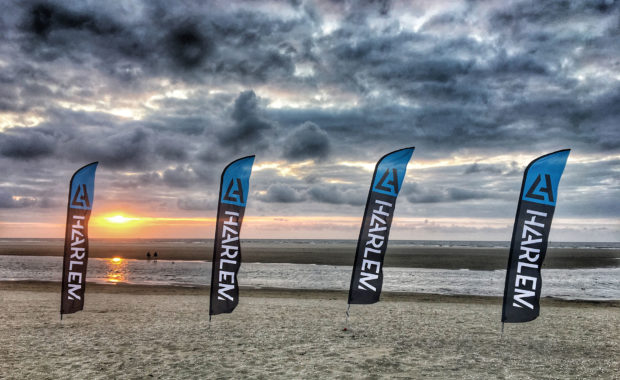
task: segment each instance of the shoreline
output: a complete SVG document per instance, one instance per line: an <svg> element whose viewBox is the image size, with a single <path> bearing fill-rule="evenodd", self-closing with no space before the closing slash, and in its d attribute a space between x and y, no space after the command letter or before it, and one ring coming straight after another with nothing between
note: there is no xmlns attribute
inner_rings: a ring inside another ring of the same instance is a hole
<svg viewBox="0 0 620 380"><path fill-rule="evenodd" d="M210 289L209 285L149 285L124 283L106 284L87 282L87 293L98 294L156 295L179 296L200 296L209 297ZM462 295L453 295L430 293L408 292L394 292L382 291L380 302L415 302L438 303L481 304L495 304L501 307L502 297L492 296ZM241 286L240 291L240 297L255 298L280 298L342 300L346 306L348 291L342 290L326 290L304 289L276 288L266 287L258 288ZM12 281L0 280L0 291L21 291L51 293L60 293L60 282L50 281L17 280ZM541 307L547 306L570 307L605 307L620 308L620 300L563 299L552 297L541 297Z"/></svg>
<svg viewBox="0 0 620 380"><path fill-rule="evenodd" d="M509 248L467 247L438 247L404 246L395 244L388 247L384 263L385 267L487 270L505 269L507 264ZM270 245L263 242L251 241L242 245L242 261L249 263L281 263L352 266L355 252L355 242L326 244L317 246L288 243L276 245ZM96 241L90 243L89 258L104 258L121 257L127 259L146 260L146 252L158 252L158 260L187 261L192 260L211 261L213 247L202 244L180 244L176 242L159 242L157 246L143 242L121 243L113 241ZM553 269L579 269L620 267L620 249L610 248L548 248L543 267ZM20 242L0 244L0 255L33 256L62 256L64 242L60 240L51 244L47 242Z"/></svg>

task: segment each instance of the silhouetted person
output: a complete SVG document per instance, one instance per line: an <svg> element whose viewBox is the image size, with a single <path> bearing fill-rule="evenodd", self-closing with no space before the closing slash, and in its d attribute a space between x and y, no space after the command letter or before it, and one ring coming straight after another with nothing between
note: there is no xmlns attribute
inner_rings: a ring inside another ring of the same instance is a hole
<svg viewBox="0 0 620 380"><path fill-rule="evenodd" d="M154 252L153 257L155 258L159 257L158 256L157 252Z"/></svg>
<svg viewBox="0 0 620 380"><path fill-rule="evenodd" d="M148 261L149 259L150 261L151 256L150 252L151 251L147 252L146 256Z"/></svg>

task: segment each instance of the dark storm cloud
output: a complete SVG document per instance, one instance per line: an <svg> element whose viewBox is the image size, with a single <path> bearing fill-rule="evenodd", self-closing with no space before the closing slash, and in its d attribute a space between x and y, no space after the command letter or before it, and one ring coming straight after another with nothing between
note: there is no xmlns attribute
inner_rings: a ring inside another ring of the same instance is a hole
<svg viewBox="0 0 620 380"><path fill-rule="evenodd" d="M26 128L12 128L0 134L0 155L14 159L38 159L52 155L56 149L56 141L54 137L49 134L43 132L36 129Z"/></svg>
<svg viewBox="0 0 620 380"><path fill-rule="evenodd" d="M149 160L152 150L151 144L152 136L151 132L141 128L113 133L108 136L91 136L93 139L75 140L72 144L73 150L68 155L76 159L80 158L92 161L98 161L103 165L107 166L114 169L125 168L139 168L149 166Z"/></svg>
<svg viewBox="0 0 620 380"><path fill-rule="evenodd" d="M37 200L37 206L43 208L58 208L63 206L64 205L62 200L55 198L46 197L42 197Z"/></svg>
<svg viewBox="0 0 620 380"><path fill-rule="evenodd" d="M231 110L220 122L222 126L212 133L207 133L203 136L204 142L203 147L196 157L208 163L222 162L231 157L261 153L269 149L276 132L276 126L265 114L254 91L249 90L241 93L235 100Z"/></svg>
<svg viewBox="0 0 620 380"><path fill-rule="evenodd" d="M268 187L266 193L261 195L258 195L257 198L262 201L272 203L295 203L304 201L306 198L304 194L293 188L289 186L282 184L273 184Z"/></svg>
<svg viewBox="0 0 620 380"><path fill-rule="evenodd" d="M15 199L11 194L7 192L0 188L0 208L5 209L30 207L36 204L36 199L29 197L22 197Z"/></svg>
<svg viewBox="0 0 620 380"><path fill-rule="evenodd" d="M158 141L155 147L155 154L160 156L167 160L175 162L185 161L188 157L187 144L183 141L174 139L174 137L170 136L169 137L162 139Z"/></svg>
<svg viewBox="0 0 620 380"><path fill-rule="evenodd" d="M187 198L177 199L177 207L182 210L194 211L195 210L215 210L217 207L217 200L206 199L202 198L189 197Z"/></svg>
<svg viewBox="0 0 620 380"><path fill-rule="evenodd" d="M37 160L52 157L83 161L99 161L105 166L113 168L140 168L151 167L160 160L176 162L184 162L192 151L192 144L184 140L184 134L159 133L156 138L151 129L107 115L92 113L50 110L48 122L43 123L36 127L24 128L10 128L0 134L0 155L14 159Z"/></svg>
<svg viewBox="0 0 620 380"><path fill-rule="evenodd" d="M617 109L617 105L620 104L620 83L609 91L595 98L591 103L582 105L575 111L571 115L578 131L578 132L583 139L609 151L618 149L620 146L620 133L618 133L618 123L620 120L620 113Z"/></svg>
<svg viewBox="0 0 620 380"><path fill-rule="evenodd" d="M196 25L190 23L185 25L181 25L170 31L167 37L167 47L172 54L171 55L174 63L182 69L193 69L202 65L206 59L212 52L214 48L214 44L207 36L203 35Z"/></svg>
<svg viewBox="0 0 620 380"><path fill-rule="evenodd" d="M311 200L321 203L334 204L345 204L355 206L359 206L364 205L366 200L365 198L367 194L364 191L357 187L345 188L341 186L335 185L321 184L323 185L314 185L309 188L307 193Z"/></svg>
<svg viewBox="0 0 620 380"><path fill-rule="evenodd" d="M259 108L258 99L254 91L246 91L241 93L235 101L231 116L233 124L221 132L218 136L221 144L235 146L244 145L250 143L260 146L268 143L265 138L265 134L273 129L273 125L262 116Z"/></svg>
<svg viewBox="0 0 620 380"><path fill-rule="evenodd" d="M65 56L77 58L82 57L84 52L92 52L94 47L101 57L117 56L119 52L126 54L135 54L139 45L135 44L132 49L131 42L126 45L131 38L127 38L128 34L123 25L118 23L99 10L74 10L60 2L25 2L20 26L24 34L22 41L23 47L39 60L52 61Z"/></svg>
<svg viewBox="0 0 620 380"><path fill-rule="evenodd" d="M69 29L84 30L97 35L108 35L118 33L119 29L110 20L100 19L88 14L75 12L49 3L40 2L33 5L23 26L42 38L47 38L52 31L60 29Z"/></svg>
<svg viewBox="0 0 620 380"><path fill-rule="evenodd" d="M283 43L280 35L306 29L304 19L283 20L265 13L240 10L236 12L223 12L216 7L207 12L202 8L152 2L145 4L133 18L118 12L127 12L121 4L102 4L90 7L58 1L35 2L22 3L20 28L22 35L20 40L24 52L44 61L53 61L65 57L82 60L95 59L102 62L102 73L114 76L121 80L134 81L153 75L171 75L188 80L205 82L209 77L217 81L242 78L254 82L264 82L273 78L290 77L294 70L292 55L296 50L282 49ZM191 8L200 12L193 14Z"/></svg>
<svg viewBox="0 0 620 380"><path fill-rule="evenodd" d="M209 119L207 118L196 115L177 116L169 115L153 115L153 117L148 120L148 127L156 131L168 131L177 134L184 134L190 136L195 136L200 135L205 132L205 128L209 123ZM168 107L165 109L178 109L175 107Z"/></svg>
<svg viewBox="0 0 620 380"><path fill-rule="evenodd" d="M173 169L168 169L164 171L163 175L163 179L165 183L169 186L173 187L186 188L196 181L196 176L192 171L187 168L179 166Z"/></svg>
<svg viewBox="0 0 620 380"><path fill-rule="evenodd" d="M135 175L127 175L119 176L114 180L110 183L111 187L116 188L126 188L135 189L145 187L151 187L160 185L162 181L162 177L159 173L155 172L146 172L141 174Z"/></svg>
<svg viewBox="0 0 620 380"><path fill-rule="evenodd" d="M432 203L455 202L493 198L497 195L487 190L478 189L474 190L457 187L448 187L440 186L434 187L428 186L424 186L417 184L409 184L404 190L407 200L412 203Z"/></svg>
<svg viewBox="0 0 620 380"><path fill-rule="evenodd" d="M457 134L464 145L490 149L494 143L509 138L525 143L530 130L541 129L555 135L555 128L574 129L573 136L562 135L567 141L591 125L608 135L614 133L600 123L600 117L586 111L593 105L564 96L542 94L543 101L527 96L528 90L521 85L523 76L533 76L550 85L571 90L575 84L553 68L558 66L561 55L551 60L547 57L518 51L508 54L501 43L499 49L493 49L485 43L467 37L453 36L442 38L432 34L439 21L430 22L417 33L392 28L378 29L369 26L365 18L373 13L367 7L354 11L345 7L344 11L355 13L355 23L346 17L342 27L329 35L315 40L286 38L281 36L302 36L315 22L301 18L286 20L259 12L217 13L207 18L189 17L176 8L162 9L158 6L147 7L144 18L134 22L138 28L131 28L128 21L108 15L96 16L83 7L78 11L49 3L43 15L51 12L49 24L42 35L34 32L32 17L29 30L53 48L55 32L77 33L91 45L80 52L107 59L130 59L144 73L165 70L179 71L181 65L184 72L199 70L208 77L213 73L224 80L243 81L248 78L261 82L267 78L297 81L292 75L292 64L309 58L320 63L312 80L332 84L370 97L358 115L360 121L349 118L357 112L325 111L315 113L316 118L298 117L293 126L309 121L321 126L331 137L354 144L366 140L379 140L390 146L403 135L435 149L451 146L446 139ZM235 109L232 128L219 129L217 133L223 145L247 146L249 141L260 151L268 146L265 137L269 121L251 114L251 95L239 96L237 107L250 112L245 118ZM377 90L407 98L426 106L412 108L385 104L386 97L377 98L370 94ZM201 156L208 161L219 160L227 154L213 146ZM449 23L463 24L467 13L450 15ZM594 142L603 148L613 147L615 141L605 138ZM498 107L495 103L506 96L501 88L510 90L512 99ZM127 67L121 72L133 72L136 67L120 62L108 67ZM205 128L199 121L187 127L198 133ZM133 41L144 48L127 49L120 45ZM511 34L503 34L503 44L513 43ZM612 126L617 117L611 116L602 124ZM266 74L261 65L277 70ZM105 47L96 38L106 35ZM511 126L520 122L521 134ZM241 47L245 50L243 56L233 50ZM291 152L286 152L285 158L296 159ZM540 139L535 144L544 145L547 139ZM334 120L325 124L321 119ZM537 42L545 47L545 40ZM110 51L115 45L117 53Z"/></svg>
<svg viewBox="0 0 620 380"><path fill-rule="evenodd" d="M567 22L567 19L581 19L585 17L599 17L605 15L610 15L617 14L620 6L617 2L604 0L590 1L585 0L579 1L567 1L555 0L540 4L524 1L514 2L512 6L502 7L497 11L491 15L490 20L491 25L503 30L508 30L514 33L523 32L528 32L523 28L533 24L540 26Z"/></svg>
<svg viewBox="0 0 620 380"><path fill-rule="evenodd" d="M474 163L466 168L463 174L485 173L498 175L512 171L512 168L508 168L502 165L484 164ZM514 161L513 164L517 164Z"/></svg>
<svg viewBox="0 0 620 380"><path fill-rule="evenodd" d="M558 70L566 61L576 59L572 54L582 40L577 31L568 29L561 42L554 31L542 32L545 24L531 34L533 40L536 32L545 33L545 38L531 41L513 40L512 34L503 35L497 48L467 37L453 36L448 33L443 37L421 31L417 33L407 32L395 28L371 29L367 23L350 24L321 41L325 53L323 59L330 62L324 66L328 74L341 78L352 89L363 94L380 89L425 106L408 109L404 107L395 114L379 108L370 112L375 115L392 115L380 119L384 129L393 130L393 135L401 135L408 129L419 142L439 148L454 146L446 140L456 135L463 145L489 149L507 138L526 145L533 135L548 134L533 142L537 145L544 145L550 139L570 141L582 141L580 127L575 128L576 119L581 116L580 125L590 124L606 135L606 123L596 122L597 117L587 112L598 96L598 88L581 86L578 91L586 97L573 97L577 82L566 71ZM533 92L525 85L524 78L539 81L542 91ZM607 148L616 142L594 141L595 145L587 145L588 149ZM580 5L566 10L575 18L580 19ZM462 23L468 14L450 16L451 23ZM366 109L382 104L382 99L372 98L375 105L368 104ZM604 89L604 98L609 98L616 91ZM528 3L528 8L537 7L541 13L547 13L537 4ZM366 121L363 129L366 134L370 133L370 122ZM559 52L555 49L558 43L567 49ZM601 46L597 52L607 54L607 48ZM566 39L566 33L574 33L575 39ZM554 55L538 53L550 50L556 51ZM416 127L399 128L394 123ZM558 16L555 22L561 25L563 21ZM520 130L514 127L514 123L521 123Z"/></svg>
<svg viewBox="0 0 620 380"><path fill-rule="evenodd" d="M217 184L220 178L221 172L224 168L226 164L213 165L207 164L197 161L190 165L191 169L198 179L199 182L205 185L212 185Z"/></svg>
<svg viewBox="0 0 620 380"><path fill-rule="evenodd" d="M329 155L331 147L329 138L327 133L317 125L311 122L307 122L295 128L284 140L283 145L283 156L287 159L293 161L300 161L308 159L313 159L317 161L325 160Z"/></svg>
<svg viewBox="0 0 620 380"><path fill-rule="evenodd" d="M0 46L0 170L11 185L2 196L7 207L42 207L65 202L65 186L58 192L52 183L62 183L82 163L100 160L99 182L110 195L121 189L149 188L129 201L153 205L163 193L181 210L213 210L221 171L234 158L257 153L257 162L282 163L315 160L314 165L296 165L289 171L265 169L252 174L252 191L262 212L269 213L274 203L286 203L290 215L304 211L338 213L342 205L364 206L371 173L343 162L372 162L393 149L415 144L414 162L459 158L468 164L434 166L407 174L400 210L422 215L499 217L508 209L513 213L525 162L497 163L484 158L510 155L531 157L570 146L575 157L596 157L587 166L568 161L559 215L617 215L616 168L609 163L620 147L619 122L620 84L618 2L496 2L434 3L304 1L278 4L251 2L225 6L195 2L75 2L53 1L10 1L0 18L0 31L7 42ZM583 189L586 181L597 191Z"/></svg>

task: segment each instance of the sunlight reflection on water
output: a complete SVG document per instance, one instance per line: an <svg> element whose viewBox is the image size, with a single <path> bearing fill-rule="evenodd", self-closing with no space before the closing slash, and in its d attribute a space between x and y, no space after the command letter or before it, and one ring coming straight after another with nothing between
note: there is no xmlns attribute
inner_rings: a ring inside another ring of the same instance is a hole
<svg viewBox="0 0 620 380"><path fill-rule="evenodd" d="M126 282L127 278L128 270L127 261L123 259L118 257L113 258L104 260L107 266L107 271L105 275L105 282L115 284L121 282Z"/></svg>

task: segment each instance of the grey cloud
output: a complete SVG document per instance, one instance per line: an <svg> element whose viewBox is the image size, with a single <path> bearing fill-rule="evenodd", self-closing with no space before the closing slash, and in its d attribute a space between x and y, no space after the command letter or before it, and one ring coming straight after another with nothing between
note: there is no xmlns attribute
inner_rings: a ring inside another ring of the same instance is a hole
<svg viewBox="0 0 620 380"><path fill-rule="evenodd" d="M330 152L331 146L328 135L325 131L315 124L311 122L307 122L295 128L284 140L283 145L283 156L289 160L294 161L300 161L310 159L321 161L327 158Z"/></svg>
<svg viewBox="0 0 620 380"><path fill-rule="evenodd" d="M196 176L200 183L209 184L215 184L219 179L220 174L224 167L224 164L220 167L216 168L210 165L205 165L199 162L190 165L193 172Z"/></svg>
<svg viewBox="0 0 620 380"><path fill-rule="evenodd" d="M568 141L580 139L581 132L574 129L575 112L581 113L589 120L601 119L587 112L593 107L587 99L595 99L596 88L582 87L578 90L586 97L580 98L573 96L576 83L561 70L562 60L573 60L572 52L580 43L562 43L567 49L550 56L537 53L553 46L558 42L555 36L532 42L536 47L529 47L529 42L513 41L508 37L500 38L497 49L490 46L485 41L449 36L442 38L422 32L412 33L388 28L379 31L371 29L364 22L356 26L347 25L347 30L327 36L322 42L328 63L322 67L335 77L342 78L358 93L366 94L371 89L395 94L425 106L410 110L402 109L400 115L382 117L384 126L406 121L416 126L412 131L418 142L429 143L436 147L445 146L446 138L457 135L464 144L480 148L491 147L490 142L498 142L508 138L524 144L533 132L513 127L515 122L529 120L532 129L547 129L558 138ZM541 88L556 88L560 91L542 91L538 97L523 82L524 76L538 81ZM610 121L596 122L589 124L604 131L607 125L611 125ZM568 10L574 18L578 18L581 4ZM609 149L615 142L596 141L599 147ZM539 4L528 3L527 7L546 13ZM385 115L388 111L376 106L373 115ZM595 54L609 55L602 45ZM381 104L381 98L371 98L368 103ZM367 120L364 130L368 137L371 122ZM604 90L604 97L608 98L615 92ZM464 14L451 16L452 20L468 16ZM562 20L554 15L555 20L561 25ZM537 145L548 139L536 141Z"/></svg>
<svg viewBox="0 0 620 380"><path fill-rule="evenodd" d="M42 197L37 200L37 206L43 208L54 208L61 207L63 206L63 202L61 200L53 198L47 197Z"/></svg>
<svg viewBox="0 0 620 380"><path fill-rule="evenodd" d="M51 155L55 152L57 143L54 137L35 128L13 128L0 134L0 155L15 159L36 159L46 157Z"/></svg>
<svg viewBox="0 0 620 380"><path fill-rule="evenodd" d="M205 143L206 147L202 151L198 153L196 157L200 160L206 162L207 164L211 164L224 161L230 154L226 149L222 147L218 144L215 144L208 142Z"/></svg>
<svg viewBox="0 0 620 380"><path fill-rule="evenodd" d="M122 5L109 3L86 7L57 1L22 4L21 43L24 52L46 61L53 61L63 57L87 60L92 58L103 62L108 74L124 80L134 81L150 74L169 74L185 80L204 81L208 78L223 80L233 77L262 83L272 78L290 77L294 71L293 56L279 50L282 33L301 33L305 28L305 20L301 18L286 21L263 13L239 10L234 12L224 12L213 6L208 13L195 5L191 11L185 6L152 2L143 5L141 12L135 12L133 18L119 16L119 12L125 12ZM238 54L241 49L246 54Z"/></svg>
<svg viewBox="0 0 620 380"><path fill-rule="evenodd" d="M122 46L128 39L128 34L124 27L105 15L101 10L81 11L73 10L61 3L49 1L45 2L33 3L31 7L26 2L21 26L26 35L22 38L23 48L35 55L38 59L53 61L65 55L73 56L81 55L85 52L91 52L94 47L98 48L102 57L117 56L114 46ZM136 52L138 47L136 44L133 49L126 48L126 53Z"/></svg>
<svg viewBox="0 0 620 380"><path fill-rule="evenodd" d="M275 125L264 116L259 104L259 100L253 90L241 92L235 101L230 115L232 123L228 122L224 127L217 132L218 145L211 144L209 149L203 152L201 157L207 160L218 160L225 151L230 155L230 152L238 152L235 154L252 154L269 148L271 135L275 130Z"/></svg>
<svg viewBox="0 0 620 380"><path fill-rule="evenodd" d="M167 132L177 135L196 136L202 135L204 133L206 126L210 124L210 120L200 115L194 115L195 109L192 109L187 111L192 113L191 114L182 116L156 114L147 120L146 126L156 131ZM186 111L175 104L161 104L165 109L180 112Z"/></svg>
<svg viewBox="0 0 620 380"><path fill-rule="evenodd" d="M257 196L258 199L265 202L284 203L294 203L301 202L305 200L305 196L300 192L289 186L282 184L271 184L267 189L266 194Z"/></svg>
<svg viewBox="0 0 620 380"><path fill-rule="evenodd" d="M155 172L144 172L137 175L129 175L121 176L111 182L111 186L117 188L138 188L148 186L155 186L159 185L162 181L162 177L159 173Z"/></svg>
<svg viewBox="0 0 620 380"><path fill-rule="evenodd" d="M167 40L168 49L171 51L171 55L174 63L182 69L192 69L201 66L214 49L214 44L207 36L202 34L198 27L193 24L189 23L184 25L181 25L170 31Z"/></svg>
<svg viewBox="0 0 620 380"><path fill-rule="evenodd" d="M333 204L346 204L354 206L360 206L365 204L365 193L359 189L348 189L335 185L314 185L308 189L308 194L311 200L322 203Z"/></svg>
<svg viewBox="0 0 620 380"><path fill-rule="evenodd" d="M163 182L172 187L186 188L193 184L196 179L196 175L190 170L184 167L179 166L173 169L168 169L164 171L163 176Z"/></svg>
<svg viewBox="0 0 620 380"><path fill-rule="evenodd" d="M197 210L214 210L217 206L217 202L213 200L201 198L188 197L186 198L182 198L177 200L177 207L182 210L190 210L188 211Z"/></svg>
<svg viewBox="0 0 620 380"><path fill-rule="evenodd" d="M16 199L9 193L1 189L0 190L0 208L6 209L15 208L19 208L30 207L35 205L37 201L35 198L29 197L20 197Z"/></svg>
<svg viewBox="0 0 620 380"><path fill-rule="evenodd" d="M181 161L185 161L188 157L188 144L181 140L174 139L173 135L167 138L161 139L155 146L155 154L162 156L165 159L178 162Z"/></svg>
<svg viewBox="0 0 620 380"><path fill-rule="evenodd" d="M492 15L490 19L493 26L511 29L520 28L530 24L548 25L551 23L564 22L568 19L572 18L593 17L599 17L606 14L611 15L620 8L617 2L604 0L594 1L573 1L569 2L558 0L548 2L543 5L524 1L515 2L511 7L503 7Z"/></svg>
<svg viewBox="0 0 620 380"><path fill-rule="evenodd" d="M618 72L618 2L466 2L453 5L408 4L404 16L436 15L414 32L398 12L403 3L318 1L279 5L246 3L233 9L214 4L150 2L73 2L53 1L10 1L0 18L0 30L7 43L0 45L0 106L3 130L0 134L0 165L9 195L19 194L25 202L38 208L67 196L54 192L52 184L29 182L20 173L64 184L69 172L55 170L79 162L100 161L99 182L113 200L117 191L149 186L148 203L162 193L173 193L178 209L212 209L213 203L188 201L196 183L217 187L222 168L235 158L256 153L258 161L315 159L315 165L295 168L296 176L283 177L277 169L253 173L253 190L267 211L269 202L288 202L287 212L333 212L334 204L364 205L370 173L341 165L339 161L373 161L390 150L409 145L418 147L412 160L431 161L439 158L508 155L531 157L568 146L578 158L614 156L620 145L619 122L620 85L611 80ZM421 169L421 186L402 193L409 199L398 208L427 216L513 216L521 176L527 162L499 165L478 163L466 166ZM614 165L606 161L584 166L571 161L564 175L558 215L617 215ZM114 116L110 108L137 108L138 121ZM36 124L28 129L10 128L9 120L17 126ZM493 197L499 206L480 201ZM16 207L14 197L4 203ZM42 158L49 169L40 168Z"/></svg>
<svg viewBox="0 0 620 380"><path fill-rule="evenodd" d="M472 200L485 199L497 197L497 195L490 191L482 189L472 190L463 188L438 186L436 187L426 187L416 184L409 184L406 189L406 197L408 201L415 204L420 203L425 203L456 202Z"/></svg>
<svg viewBox="0 0 620 380"><path fill-rule="evenodd" d="M500 174L504 173L506 168L500 165L484 164L475 163L465 168L464 174L484 173L495 174Z"/></svg>
<svg viewBox="0 0 620 380"><path fill-rule="evenodd" d="M29 14L24 26L36 34L44 38L48 37L54 30L70 29L83 30L99 35L106 35L118 33L118 28L114 24L107 20L99 18L83 13L74 12L49 3L42 2L34 5L30 10Z"/></svg>
<svg viewBox="0 0 620 380"><path fill-rule="evenodd" d="M152 153L152 145L151 143L152 135L149 131L142 128L137 128L132 130L115 133L109 136L83 136L92 138L85 138L72 142L72 151L68 154L76 159L95 161L100 161L102 165L112 168L138 168L149 166L150 162L149 159Z"/></svg>

